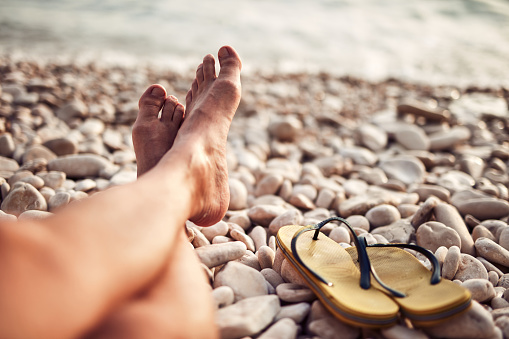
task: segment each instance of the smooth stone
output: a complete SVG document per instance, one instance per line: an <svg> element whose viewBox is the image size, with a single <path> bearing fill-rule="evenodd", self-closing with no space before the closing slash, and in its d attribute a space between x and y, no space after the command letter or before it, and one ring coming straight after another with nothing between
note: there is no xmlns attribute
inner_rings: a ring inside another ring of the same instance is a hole
<svg viewBox="0 0 509 339"><path fill-rule="evenodd" d="M260 272L269 283L275 288L280 284L284 283L284 281L282 277L274 270L270 268L265 268L260 271Z"/></svg>
<svg viewBox="0 0 509 339"><path fill-rule="evenodd" d="M503 265L501 266L509 267L509 251L495 242L487 238L478 238L475 243L476 249L479 255L483 257L489 261L493 263Z"/></svg>
<svg viewBox="0 0 509 339"><path fill-rule="evenodd" d="M509 274L506 273L501 276L497 284L497 287L500 287L505 289L509 288Z"/></svg>
<svg viewBox="0 0 509 339"><path fill-rule="evenodd" d="M261 267L257 256L252 252L253 251L247 250L245 255L234 261L241 263L258 271L261 271Z"/></svg>
<svg viewBox="0 0 509 339"><path fill-rule="evenodd" d="M205 246L210 245L210 241L207 239L196 225L192 224L193 225L194 240L193 238L192 245L196 248L197 248ZM188 223L192 223L189 221L186 222L186 228Z"/></svg>
<svg viewBox="0 0 509 339"><path fill-rule="evenodd" d="M306 196L303 194L292 194L292 195L289 200L289 203L298 208L306 210L311 210L315 208L316 207L312 201Z"/></svg>
<svg viewBox="0 0 509 339"><path fill-rule="evenodd" d="M99 175L103 176L110 177L110 185L111 187L115 186L124 185L134 182L137 180L137 175L136 171L130 170L122 170L118 172L111 176L109 174L105 175L104 172ZM112 168L114 167L110 167L108 168Z"/></svg>
<svg viewBox="0 0 509 339"><path fill-rule="evenodd" d="M329 234L329 238L330 238L338 243L350 243L350 234L348 230L344 227L339 227L332 229L332 230Z"/></svg>
<svg viewBox="0 0 509 339"><path fill-rule="evenodd" d="M453 126L452 128L446 131L434 133L429 135L430 147L428 148L432 151L438 151L447 150L452 148L458 144L467 141L471 136L471 132L467 127L461 126Z"/></svg>
<svg viewBox="0 0 509 339"><path fill-rule="evenodd" d="M77 143L69 138L55 138L57 139L52 139L45 142L42 144L56 154L58 156L70 155L78 153L78 147Z"/></svg>
<svg viewBox="0 0 509 339"><path fill-rule="evenodd" d="M248 192L246 187L244 183L237 179L233 178L229 178L228 183L229 181L230 197L229 210L239 210L243 209L247 207L247 200Z"/></svg>
<svg viewBox="0 0 509 339"><path fill-rule="evenodd" d="M326 208L328 209L332 204L336 196L336 194L333 190L326 188L321 188L319 192L315 202L315 205L319 208Z"/></svg>
<svg viewBox="0 0 509 339"><path fill-rule="evenodd" d="M303 220L303 215L299 210L295 209L289 209L289 210L278 216L271 221L268 228L271 235L275 235L281 227L291 225L301 225Z"/></svg>
<svg viewBox="0 0 509 339"><path fill-rule="evenodd" d="M352 215L348 217L347 216L346 221L354 228L358 228L366 230L368 233L370 230L370 224L368 219L363 215Z"/></svg>
<svg viewBox="0 0 509 339"><path fill-rule="evenodd" d="M475 184L475 179L466 173L460 171L454 170L450 170L440 176L436 183L437 184L445 188L450 191L453 195L453 197L456 192L460 192L464 190L470 190ZM454 205L454 199L452 196L451 201Z"/></svg>
<svg viewBox="0 0 509 339"><path fill-rule="evenodd" d="M350 197L359 195L364 194L366 193L369 186L367 182L363 180L355 179L349 179L343 183L343 187L345 191L346 195Z"/></svg>
<svg viewBox="0 0 509 339"><path fill-rule="evenodd" d="M54 214L46 211L34 210L27 210L19 215L18 220L40 220L45 219L52 216Z"/></svg>
<svg viewBox="0 0 509 339"><path fill-rule="evenodd" d="M509 338L509 316L504 316L496 319L495 322L496 326L501 329L502 333L504 338Z"/></svg>
<svg viewBox="0 0 509 339"><path fill-rule="evenodd" d="M285 259L282 263L281 266L281 273L280 273L283 279L287 282L297 284L304 286L307 286L305 281L304 279L289 262L289 261Z"/></svg>
<svg viewBox="0 0 509 339"><path fill-rule="evenodd" d="M408 190L409 193L417 193L419 196L419 201L425 201L430 197L434 196L445 202L449 202L451 196L449 191L443 187L436 185L425 184L421 184Z"/></svg>
<svg viewBox="0 0 509 339"><path fill-rule="evenodd" d="M449 248L449 249L444 259L442 270L442 277L449 280L453 279L459 267L461 260L461 254L459 246L453 246Z"/></svg>
<svg viewBox="0 0 509 339"><path fill-rule="evenodd" d="M91 179L84 179L76 182L76 186L73 188L77 191L80 191L87 192L95 188L96 188L97 185L95 181Z"/></svg>
<svg viewBox="0 0 509 339"><path fill-rule="evenodd" d="M465 201L457 205L458 211L464 215L469 214L480 220L493 219L499 219L505 217L509 215L509 202L504 200L492 198L478 198Z"/></svg>
<svg viewBox="0 0 509 339"><path fill-rule="evenodd" d="M416 229L422 224L430 220L431 219L434 208L438 205L439 201L436 197L429 197L421 204L416 212L413 216L411 222L411 223Z"/></svg>
<svg viewBox="0 0 509 339"><path fill-rule="evenodd" d="M339 150L342 157L352 159L354 163L360 165L371 166L375 165L378 160L378 156L375 153L368 149L363 147L352 147L343 147Z"/></svg>
<svg viewBox="0 0 509 339"><path fill-rule="evenodd" d="M302 121L293 116L283 116L279 117L268 126L268 130L271 136L282 142L290 142L294 141L296 137L302 129L303 127Z"/></svg>
<svg viewBox="0 0 509 339"><path fill-rule="evenodd" d="M1 156L0 157L0 171L13 172L17 171L19 168L19 164L15 160Z"/></svg>
<svg viewBox="0 0 509 339"><path fill-rule="evenodd" d="M283 262L285 261L285 257L280 248L277 248L275 252L275 257L272 269L279 274L281 274L282 266Z"/></svg>
<svg viewBox="0 0 509 339"><path fill-rule="evenodd" d="M315 300L316 298L315 294L308 288L304 286L298 284L290 283L284 283L277 286L276 291L277 294L280 299L286 302L296 303L305 302L309 302Z"/></svg>
<svg viewBox="0 0 509 339"><path fill-rule="evenodd" d="M233 304L234 300L234 292L232 288L228 286L219 286L212 291L212 297L213 297L216 308L216 309L224 307Z"/></svg>
<svg viewBox="0 0 509 339"><path fill-rule="evenodd" d="M436 326L424 328L426 332L435 337L455 339L485 338L495 331L495 325L492 317L489 311L488 311L476 301L473 301L470 309L464 313L451 319L444 323Z"/></svg>
<svg viewBox="0 0 509 339"><path fill-rule="evenodd" d="M273 262L274 262L275 254L273 250L270 247L266 246L262 246L257 252L258 258L260 265L261 269L270 268L272 268Z"/></svg>
<svg viewBox="0 0 509 339"><path fill-rule="evenodd" d="M484 266L489 273L492 272L496 273L498 277L500 277L504 274L500 269L490 262L484 258L482 257L477 257L476 259L480 261Z"/></svg>
<svg viewBox="0 0 509 339"><path fill-rule="evenodd" d="M462 158L459 162L460 168L462 171L470 175L474 178L478 178L481 177L485 166L483 159L477 156L471 155L466 155L462 157Z"/></svg>
<svg viewBox="0 0 509 339"><path fill-rule="evenodd" d="M481 303L486 302L494 298L496 293L495 292L493 284L487 280L483 279L471 279L463 282L462 286L466 288L470 291L472 295L472 299L477 301Z"/></svg>
<svg viewBox="0 0 509 339"><path fill-rule="evenodd" d="M209 268L215 267L240 258L246 253L247 248L245 244L239 241L234 241L236 242L232 242L221 244L216 244L203 246L195 249L196 254L197 254L201 261L203 263Z"/></svg>
<svg viewBox="0 0 509 339"><path fill-rule="evenodd" d="M509 227L506 227L502 229L499 234L499 242L498 240L499 245L506 249L507 250L509 250ZM479 227L483 227L488 232L489 232L488 235L491 235L491 232L488 231L484 226L480 225L479 225L475 228ZM488 237L490 236L487 237L494 241L495 241L494 237Z"/></svg>
<svg viewBox="0 0 509 339"><path fill-rule="evenodd" d="M449 249L448 248L444 246L440 246L435 252L434 254L438 261L441 269L442 270L445 259ZM459 265L459 260L458 263Z"/></svg>
<svg viewBox="0 0 509 339"><path fill-rule="evenodd" d="M10 133L6 133L0 136L0 156L9 158L10 157L11 157L14 152L15 148L15 144L11 134Z"/></svg>
<svg viewBox="0 0 509 339"><path fill-rule="evenodd" d="M63 191L65 192L58 192L51 196L48 202L48 211L53 212L57 210L61 207L66 206L71 200L71 194L67 192Z"/></svg>
<svg viewBox="0 0 509 339"><path fill-rule="evenodd" d="M509 308L509 302L503 298L501 297L496 297L492 299L490 304L493 309L498 309Z"/></svg>
<svg viewBox="0 0 509 339"><path fill-rule="evenodd" d="M280 303L278 297L274 295L267 295L244 299L232 305L219 309L216 313L215 322L219 329L221 338L224 339L235 339L256 334L268 326L273 320L276 315L280 310Z"/></svg>
<svg viewBox="0 0 509 339"><path fill-rule="evenodd" d="M370 233L376 235L381 235L385 238L391 243L409 243L410 239L414 236L415 232L415 228L410 224L410 221L403 219L401 219L390 225L378 227Z"/></svg>
<svg viewBox="0 0 509 339"><path fill-rule="evenodd" d="M81 154L77 155L71 155L60 157L48 162L48 170L64 172L69 178L73 178L96 177L100 176L101 172L111 167L113 165L108 160L100 156L91 154Z"/></svg>
<svg viewBox="0 0 509 339"><path fill-rule="evenodd" d="M459 280L463 282L472 279L483 279L488 280L488 273L486 269L482 263L474 257L467 254L461 253L461 259L459 264L458 269L454 277L455 280Z"/></svg>
<svg viewBox="0 0 509 339"><path fill-rule="evenodd" d="M281 319L288 318L292 320L297 324L301 323L308 314L311 308L310 304L306 302L300 302L302 303L293 304L281 307L280 312L276 315L275 320L276 321Z"/></svg>
<svg viewBox="0 0 509 339"><path fill-rule="evenodd" d="M271 326L263 333L256 339L271 339L275 338L282 339L294 339L297 337L298 327L294 321L288 318L284 318L277 321Z"/></svg>
<svg viewBox="0 0 509 339"><path fill-rule="evenodd" d="M287 211L284 207L280 206L270 205L259 205L251 207L248 211L248 215L251 220L255 223L264 227L268 227L271 223L276 217L280 216Z"/></svg>
<svg viewBox="0 0 509 339"><path fill-rule="evenodd" d="M48 203L49 201L49 199L53 196L55 195L55 190L49 187L42 187L39 191L43 196ZM48 206L48 210L50 208L49 204Z"/></svg>
<svg viewBox="0 0 509 339"><path fill-rule="evenodd" d="M344 323L330 316L315 320L309 323L308 328L309 331L317 336L322 339L338 339L338 334L340 334L342 339L357 339L360 334L360 328L351 326Z"/></svg>
<svg viewBox="0 0 509 339"><path fill-rule="evenodd" d="M288 201L290 198L293 190L293 186L292 182L288 179L285 179L282 184L279 190L279 196L286 201Z"/></svg>
<svg viewBox="0 0 509 339"><path fill-rule="evenodd" d="M310 200L313 201L317 198L318 194L318 193L317 189L313 186L308 184L298 184L293 187L293 194L301 194L305 196Z"/></svg>
<svg viewBox="0 0 509 339"><path fill-rule="evenodd" d="M25 170L20 170L16 172L8 179L8 183L12 188L14 185L14 184L24 178L28 177L33 176L33 173L29 171Z"/></svg>
<svg viewBox="0 0 509 339"><path fill-rule="evenodd" d="M47 211L47 203L45 199L40 192L31 185L27 183L20 182L14 185L11 189L8 194L2 202L1 209L8 214L12 214L18 216L22 213L28 210L38 210Z"/></svg>
<svg viewBox="0 0 509 339"><path fill-rule="evenodd" d="M416 234L416 240L418 245L427 249L433 252L435 252L439 247L444 246L448 248L452 246L456 246L461 247L461 240L459 236L455 230L439 222L430 221L423 224L417 229Z"/></svg>
<svg viewBox="0 0 509 339"><path fill-rule="evenodd" d="M402 219L407 218L413 217L418 210L419 210L419 206L411 204L402 204L397 207Z"/></svg>
<svg viewBox="0 0 509 339"><path fill-rule="evenodd" d="M391 205L383 204L372 208L367 212L365 216L369 220L371 229L377 228L375 227L385 226L393 223L402 218L397 208Z"/></svg>
<svg viewBox="0 0 509 339"><path fill-rule="evenodd" d="M476 226L475 226L472 231L472 237L474 241L474 242L479 238L483 237L488 238L493 241L497 241L494 235L484 226L480 224ZM504 236L504 240L502 243L502 236L503 230L500 234L500 242L499 244L505 248L508 249L505 245L509 246L509 232L507 232Z"/></svg>
<svg viewBox="0 0 509 339"><path fill-rule="evenodd" d="M396 325L391 327L381 329L381 332L386 339L410 339L408 338L417 339L430 339L427 335L415 329L411 329L407 327L400 325Z"/></svg>
<svg viewBox="0 0 509 339"><path fill-rule="evenodd" d="M57 189L63 185L66 179L66 175L64 172L56 171L48 171L50 172L40 173L36 174L43 179L44 183L44 185L53 189Z"/></svg>
<svg viewBox="0 0 509 339"><path fill-rule="evenodd" d="M248 250L254 252L255 248L253 240L246 234L245 233L235 229L231 230L230 231L230 236L235 240L243 242L246 246Z"/></svg>
<svg viewBox="0 0 509 339"><path fill-rule="evenodd" d="M407 124L400 124L398 129L396 131L394 136L397 142L404 146L407 150L420 150L427 151L430 146L430 141L423 129L415 125Z"/></svg>
<svg viewBox="0 0 509 339"><path fill-rule="evenodd" d="M237 225L243 229L246 230L251 227L251 221L248 216L246 212L242 212L240 213L236 213L231 216L228 220L228 223L232 223Z"/></svg>
<svg viewBox="0 0 509 339"><path fill-rule="evenodd" d="M362 145L368 148L373 151L379 151L385 148L387 144L388 140L388 136L386 132L380 128L374 125L370 124L362 124L357 130L360 136L361 141Z"/></svg>
<svg viewBox="0 0 509 339"><path fill-rule="evenodd" d="M40 189L44 186L44 181L43 179L39 177L34 175L31 175L20 179L19 182L23 182L31 184L33 187L39 190Z"/></svg>
<svg viewBox="0 0 509 339"><path fill-rule="evenodd" d="M28 147L23 155L22 160L24 164L39 158L43 158L49 162L57 158L57 155L50 150L44 146L40 145L34 145L29 147Z"/></svg>
<svg viewBox="0 0 509 339"><path fill-rule="evenodd" d="M206 227L201 228L201 233L211 242L213 238L217 236L226 236L229 230L228 224L227 223L223 221L219 221L219 222L213 225Z"/></svg>
<svg viewBox="0 0 509 339"><path fill-rule="evenodd" d="M216 244L225 243L233 241L231 238L224 236L217 236L212 239L211 244ZM191 241L192 243L192 240Z"/></svg>
<svg viewBox="0 0 509 339"><path fill-rule="evenodd" d="M267 175L262 179L258 183L255 190L255 196L259 196L276 194L280 188L284 180L284 176L277 174L272 174L272 173Z"/></svg>
<svg viewBox="0 0 509 339"><path fill-rule="evenodd" d="M454 206L444 203L438 203L433 210L436 220L437 221L455 230L458 234L461 240L461 249L462 253L471 254L469 255L475 256L475 251L474 242L467 227L458 211Z"/></svg>
<svg viewBox="0 0 509 339"><path fill-rule="evenodd" d="M256 251L258 251L262 246L266 246L267 244L267 232L265 228L261 226L255 226L249 234L254 243Z"/></svg>
<svg viewBox="0 0 509 339"><path fill-rule="evenodd" d="M75 118L81 118L85 117L88 113L88 108L86 104L80 100L76 99L67 103L58 110L57 109L56 115L58 118L66 122L71 122Z"/></svg>
<svg viewBox="0 0 509 339"><path fill-rule="evenodd" d="M266 283L265 279L261 273L255 269L234 261L230 261L216 274L213 285L215 289L220 286L230 286L234 292L235 298L235 302L246 298L264 295L268 294Z"/></svg>
<svg viewBox="0 0 509 339"><path fill-rule="evenodd" d="M384 160L379 163L379 167L386 173L388 178L397 179L408 185L415 183L419 184L424 181L424 175L427 173L423 164L418 158L408 155L399 155L388 159Z"/></svg>
<svg viewBox="0 0 509 339"><path fill-rule="evenodd" d="M379 192L369 192L365 194L352 197L344 201L339 204L339 215L345 218L354 215L365 215L367 211L376 206L383 204L398 205L401 201L394 198L396 197L390 195L385 192L377 191Z"/></svg>

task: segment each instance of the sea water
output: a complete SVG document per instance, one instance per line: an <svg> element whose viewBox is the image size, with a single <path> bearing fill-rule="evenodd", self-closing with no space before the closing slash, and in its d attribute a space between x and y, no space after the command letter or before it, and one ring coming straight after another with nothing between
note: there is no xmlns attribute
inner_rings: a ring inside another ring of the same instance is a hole
<svg viewBox="0 0 509 339"><path fill-rule="evenodd" d="M83 60L99 60L122 63L152 63L184 70L196 64L205 53L216 53L219 46L229 43L241 53L246 71L279 72L328 72L340 75L352 75L376 81L391 77L417 82L488 86L509 85L509 1L503 0L208 0L0 0L0 53L24 53L33 57L57 57L70 56Z"/></svg>

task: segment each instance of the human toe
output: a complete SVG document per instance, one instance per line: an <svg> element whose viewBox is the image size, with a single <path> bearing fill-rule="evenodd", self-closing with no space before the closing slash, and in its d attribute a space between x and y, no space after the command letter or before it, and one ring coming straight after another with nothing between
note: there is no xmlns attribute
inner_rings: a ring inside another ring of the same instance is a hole
<svg viewBox="0 0 509 339"><path fill-rule="evenodd" d="M219 62L221 68L219 73L219 77L227 77L232 76L239 77L242 66L241 60L238 54L233 47L229 46L222 46L218 52L218 56Z"/></svg>
<svg viewBox="0 0 509 339"><path fill-rule="evenodd" d="M213 56L214 55L209 54L204 57L203 62L203 67L204 81L216 79L214 78L216 77L215 70L215 60Z"/></svg>
<svg viewBox="0 0 509 339"><path fill-rule="evenodd" d="M160 85L156 84L150 86L143 94L140 98L139 103L139 109L138 118L143 119L156 119L165 101L166 95L166 90Z"/></svg>

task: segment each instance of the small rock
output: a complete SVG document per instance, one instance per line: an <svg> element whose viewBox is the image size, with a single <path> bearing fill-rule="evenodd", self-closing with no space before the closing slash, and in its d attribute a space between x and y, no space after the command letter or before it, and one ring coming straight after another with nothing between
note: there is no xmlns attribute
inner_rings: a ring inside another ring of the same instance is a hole
<svg viewBox="0 0 509 339"><path fill-rule="evenodd" d="M391 178L400 180L407 185L415 183L419 184L424 181L424 175L427 173L423 164L418 158L411 156L403 155L399 155L386 160L380 161L379 167L386 173L388 178Z"/></svg>
<svg viewBox="0 0 509 339"><path fill-rule="evenodd" d="M267 175L262 179L258 183L255 190L255 196L272 195L277 193L283 183L284 179L283 175L277 174L272 174L272 173Z"/></svg>
<svg viewBox="0 0 509 339"><path fill-rule="evenodd" d="M266 246L267 244L267 233L265 228L260 226L255 226L249 234L255 245L255 248L257 252L262 246Z"/></svg>
<svg viewBox="0 0 509 339"><path fill-rule="evenodd" d="M487 280L483 279L472 279L463 281L462 286L466 288L471 292L473 300L483 303L488 301L495 297L495 291L492 283Z"/></svg>
<svg viewBox="0 0 509 339"><path fill-rule="evenodd" d="M56 154L58 156L70 155L78 153L78 146L76 142L68 138L55 138L57 139L52 139L45 142L42 144Z"/></svg>
<svg viewBox="0 0 509 339"><path fill-rule="evenodd" d="M101 175L99 174L113 165L106 159L98 155L86 154L80 154L78 155L71 155L58 158L48 162L48 169L51 171L58 171L63 172L70 178L96 177Z"/></svg>
<svg viewBox="0 0 509 339"><path fill-rule="evenodd" d="M288 318L292 319L297 324L301 323L308 314L311 308L310 304L306 302L302 302L300 303L294 304L281 307L280 312L276 315L275 320L276 321L281 319Z"/></svg>
<svg viewBox="0 0 509 339"><path fill-rule="evenodd" d="M233 178L229 178L230 199L229 210L239 210L243 209L247 207L247 198L248 194L247 189L243 182L239 180Z"/></svg>
<svg viewBox="0 0 509 339"><path fill-rule="evenodd" d="M369 221L372 229L381 226L385 226L393 223L402 218L399 212L396 207L392 206L393 205L382 204L371 209L366 213L366 217Z"/></svg>
<svg viewBox="0 0 509 339"><path fill-rule="evenodd" d="M25 153L23 154L22 161L25 164L36 159L40 158L44 159L48 162L57 158L57 155L47 148L41 145L33 145L26 149Z"/></svg>
<svg viewBox="0 0 509 339"><path fill-rule="evenodd" d="M271 339L275 338L282 339L295 339L297 336L298 327L293 320L287 318L279 320L275 323L267 330L258 337L258 339Z"/></svg>
<svg viewBox="0 0 509 339"><path fill-rule="evenodd" d="M245 233L235 229L231 229L233 230L230 230L230 236L235 240L243 242L246 246L248 250L254 252L255 248L253 240L247 235Z"/></svg>
<svg viewBox="0 0 509 339"><path fill-rule="evenodd" d="M228 286L219 286L212 291L212 295L215 303L216 309L224 307L233 304L234 300L234 292L232 288Z"/></svg>
<svg viewBox="0 0 509 339"><path fill-rule="evenodd" d="M444 246L447 248L454 246L461 247L461 240L459 236L455 230L446 226L439 222L435 222L431 221L423 224L417 229L416 236L417 245L425 248L433 252L435 252L439 247Z"/></svg>
<svg viewBox="0 0 509 339"><path fill-rule="evenodd" d="M205 227L201 229L202 234L211 242L213 238L217 236L224 236L228 233L229 229L228 225L227 223L223 221L219 221L219 222L215 224L208 227Z"/></svg>
<svg viewBox="0 0 509 339"><path fill-rule="evenodd" d="M14 172L18 170L19 169L19 165L15 160L1 156L0 157L0 171L3 172Z"/></svg>
<svg viewBox="0 0 509 339"><path fill-rule="evenodd" d="M430 141L423 129L415 125L407 124L400 124L399 128L396 131L394 135L396 140L407 149L412 150L422 150L427 151L430 147Z"/></svg>
<svg viewBox="0 0 509 339"><path fill-rule="evenodd" d="M215 321L219 329L221 338L226 339L235 339L256 334L269 325L280 310L280 305L278 297L273 295L267 295L244 299L232 305L219 309L216 313Z"/></svg>
<svg viewBox="0 0 509 339"><path fill-rule="evenodd" d="M454 277L455 280L459 280L463 282L472 279L483 279L488 280L488 273L484 265L475 258L467 254L461 253L461 260L459 264L458 269Z"/></svg>
<svg viewBox="0 0 509 339"><path fill-rule="evenodd" d="M386 339L406 339L410 338L415 339L428 339L429 337L423 333L415 329L411 329L407 327L400 325L396 325L389 328L383 329L381 331L383 335Z"/></svg>
<svg viewBox="0 0 509 339"><path fill-rule="evenodd" d="M216 244L203 246L195 249L196 254L197 254L203 264L210 268L218 266L226 263L230 261L238 259L245 255L247 249L245 244L239 241L220 244Z"/></svg>
<svg viewBox="0 0 509 339"><path fill-rule="evenodd" d="M15 144L11 134L10 133L6 133L0 136L0 156L5 157L11 157L13 155L15 148Z"/></svg>
<svg viewBox="0 0 509 339"><path fill-rule="evenodd" d="M455 207L445 203L438 203L434 210L436 221L440 222L445 225L454 229L458 234L461 240L461 252L475 256L475 251L474 242L470 233L461 216Z"/></svg>
<svg viewBox="0 0 509 339"><path fill-rule="evenodd" d="M309 302L315 300L316 298L315 294L308 288L301 285L290 283L284 283L277 286L276 291L277 294L280 299L287 302L297 303L302 302Z"/></svg>
<svg viewBox="0 0 509 339"><path fill-rule="evenodd" d="M301 121L296 118L292 116L285 116L275 121L270 124L268 129L270 134L278 140L285 142L290 142L294 140L303 126Z"/></svg>
<svg viewBox="0 0 509 339"><path fill-rule="evenodd" d="M285 208L281 206L267 205L259 205L251 207L248 211L248 215L251 220L257 224L265 227L269 226L274 219L279 216L286 212Z"/></svg>
<svg viewBox="0 0 509 339"><path fill-rule="evenodd" d="M27 210L19 215L18 220L38 220L45 219L53 215L53 213L37 210Z"/></svg>
<svg viewBox="0 0 509 339"><path fill-rule="evenodd" d="M264 295L268 293L265 279L260 272L252 268L234 261L230 261L216 275L214 281L214 288L221 286L230 286L234 292L235 298L235 302L246 298Z"/></svg>
<svg viewBox="0 0 509 339"><path fill-rule="evenodd" d="M18 216L22 213L28 210L36 210L47 211L47 205L46 201L40 192L31 185L27 183L20 182L14 185L9 192L6 198L2 201L1 208L4 212Z"/></svg>
<svg viewBox="0 0 509 339"><path fill-rule="evenodd" d="M387 133L380 128L374 125L370 124L362 124L358 130L360 137L362 145L366 147L375 152L384 149L387 144L388 138Z"/></svg>
<svg viewBox="0 0 509 339"><path fill-rule="evenodd" d="M275 254L273 250L270 247L266 246L261 246L257 253L261 269L270 268L272 268L273 262L274 262Z"/></svg>
<svg viewBox="0 0 509 339"><path fill-rule="evenodd" d="M44 185L53 189L56 189L62 186L66 179L66 175L64 172L56 171L48 171L50 172L36 174L44 180Z"/></svg>
<svg viewBox="0 0 509 339"><path fill-rule="evenodd" d="M446 150L450 149L459 144L468 140L471 136L471 132L467 127L461 126L454 126L449 130L441 132L434 133L429 136L430 146L430 150L435 151L439 151Z"/></svg>
<svg viewBox="0 0 509 339"><path fill-rule="evenodd" d="M392 243L409 243L410 239L415 235L415 229L408 220L401 219L390 225L382 226L377 228L371 232L374 235L381 235L385 238Z"/></svg>
<svg viewBox="0 0 509 339"><path fill-rule="evenodd" d="M278 216L271 221L269 227L269 233L275 235L281 227L291 225L301 225L303 221L303 215L299 210L295 209L289 209L289 210Z"/></svg>
<svg viewBox="0 0 509 339"><path fill-rule="evenodd" d="M282 277L275 271L274 270L269 268L265 268L260 271L260 272L269 283L275 288L280 284L284 283L284 281Z"/></svg>
<svg viewBox="0 0 509 339"><path fill-rule="evenodd" d="M461 261L461 254L460 250L458 246L453 246L449 248L449 249L444 259L442 271L442 277L446 279L452 280L456 274Z"/></svg>
<svg viewBox="0 0 509 339"><path fill-rule="evenodd" d="M318 319L310 322L308 326L308 330L312 333L319 337L323 339L337 339L339 332L341 335L341 339L354 339L358 338L360 334L360 328L350 326L334 318L329 316L324 318Z"/></svg>
<svg viewBox="0 0 509 339"><path fill-rule="evenodd" d="M483 257L493 263L498 264L509 267L509 251L504 248L495 242L487 238L478 238L475 243L475 247L479 255Z"/></svg>
<svg viewBox="0 0 509 339"><path fill-rule="evenodd" d="M48 202L48 208L50 212L54 212L60 208L67 205L71 200L71 194L67 192L63 191L64 192L59 192L55 193L52 197L51 196Z"/></svg>
<svg viewBox="0 0 509 339"><path fill-rule="evenodd" d="M493 219L499 219L505 217L509 215L509 202L501 199L491 198L482 198L472 199L464 201L457 205L458 211L464 215L469 214L480 220Z"/></svg>

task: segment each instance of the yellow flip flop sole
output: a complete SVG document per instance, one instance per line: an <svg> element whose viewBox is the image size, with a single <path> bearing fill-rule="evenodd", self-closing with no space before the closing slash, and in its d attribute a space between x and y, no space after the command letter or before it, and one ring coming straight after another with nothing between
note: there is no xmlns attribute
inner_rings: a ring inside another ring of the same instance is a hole
<svg viewBox="0 0 509 339"><path fill-rule="evenodd" d="M471 295L468 290L448 280L442 279L436 284L430 284L432 274L418 259L403 249L392 247L373 247L368 245L366 249L371 264L381 281L392 288L405 294L405 297L394 297L394 301L401 307L401 313L418 326L432 326L442 322L469 309L471 305ZM358 256L355 246L345 249L355 263ZM373 280L373 286L383 291L386 290Z"/></svg>
<svg viewBox="0 0 509 339"><path fill-rule="evenodd" d="M307 227L293 225L282 227L277 234L277 243L285 257L292 264L328 310L339 319L349 324L357 326L378 328L393 325L398 319L399 306L393 299L373 286L367 289L361 288L360 283L361 275L349 254L340 245L323 234L319 233L317 240L313 240L313 232L306 232L301 234L295 244L299 259L298 260L292 251L292 240L298 232L303 230ZM308 269L310 268L329 283L320 280Z"/></svg>

